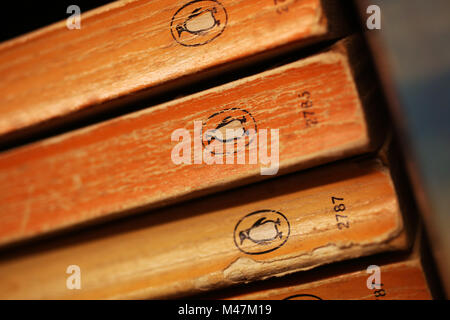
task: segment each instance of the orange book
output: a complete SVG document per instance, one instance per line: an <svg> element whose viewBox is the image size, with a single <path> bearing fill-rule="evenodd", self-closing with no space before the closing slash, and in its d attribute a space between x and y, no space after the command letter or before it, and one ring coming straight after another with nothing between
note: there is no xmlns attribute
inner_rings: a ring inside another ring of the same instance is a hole
<svg viewBox="0 0 450 320"><path fill-rule="evenodd" d="M219 0L134 0L130 1L118 1L82 14L78 29L73 17L36 31L0 44L0 141L21 136L30 136L46 128L66 125L69 121L114 108L121 104L183 86L191 85L193 81L217 75L224 68L241 65L248 60L261 58L333 37L330 30L339 30L339 10L327 11L328 1L314 0Z"/></svg>
<svg viewBox="0 0 450 320"><path fill-rule="evenodd" d="M376 130L376 106L368 104L368 98L373 91L358 92L356 83L360 74L364 74L363 59L354 68L351 52L360 44L357 38L351 38L337 43L325 52L240 80L138 112L9 151L0 154L0 244L6 244L89 222L158 207L267 178L373 150L378 143L382 130ZM224 138L228 129L234 136Z"/></svg>
<svg viewBox="0 0 450 320"><path fill-rule="evenodd" d="M0 299L86 299L173 298L306 270L329 263L368 255L385 251L408 249L408 241L397 198L388 169L377 160L360 160L321 167L225 192L156 211L151 214L138 216L40 243L5 252L0 258ZM70 286L79 284L79 290ZM328 298L320 292L319 297Z"/></svg>
<svg viewBox="0 0 450 320"><path fill-rule="evenodd" d="M416 239L416 246L411 253L404 254L376 255L371 257L348 261L327 266L311 271L296 274L229 289L209 295L199 296L199 298L259 300L276 300L280 299L289 300L429 300L433 298L426 274L427 269L426 262L422 256L423 249L420 244L420 239Z"/></svg>

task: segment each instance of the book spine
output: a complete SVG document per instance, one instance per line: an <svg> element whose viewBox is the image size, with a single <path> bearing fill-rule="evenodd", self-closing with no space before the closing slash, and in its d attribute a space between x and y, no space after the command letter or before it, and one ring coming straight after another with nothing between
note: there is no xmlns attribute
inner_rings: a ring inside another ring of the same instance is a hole
<svg viewBox="0 0 450 320"><path fill-rule="evenodd" d="M423 268L420 259L416 258L403 261L388 263L380 265L375 264L365 265L368 269L370 265L371 269L354 270L337 274L330 269L329 270L333 276L325 277L318 279L314 279L309 282L301 281L306 279L300 275L296 279L288 278L293 281L289 284L279 280L278 287L276 281L273 281L270 288L265 289L261 288L251 291L223 297L217 299L248 300L352 300L431 300L432 296L426 280ZM381 282L376 286L369 278L375 275L375 271ZM369 281L373 286L369 287L367 283Z"/></svg>
<svg viewBox="0 0 450 320"><path fill-rule="evenodd" d="M424 243L422 227L407 230L415 234L410 242L414 246L408 251L392 254L387 253L329 265L308 272L292 274L288 276L217 291L209 295L197 295L198 299L206 299L259 300L275 300L279 299L288 300L429 300L440 295L440 289L433 287L433 278L429 279L430 272L427 258L428 248Z"/></svg>
<svg viewBox="0 0 450 320"><path fill-rule="evenodd" d="M115 105L117 99L129 100L166 91L196 81L203 76L211 77L219 66L227 65L289 46L301 47L331 37L330 25L335 19L333 14L329 14L320 0L283 1L279 0L194 0L136 0L113 3L81 15L79 28L68 26L69 19L4 43L0 45L0 106L0 139L20 131L27 137L44 128L66 125L73 118L85 117L99 110L104 110L109 102ZM338 30L339 24L331 29Z"/></svg>
<svg viewBox="0 0 450 320"><path fill-rule="evenodd" d="M338 43L325 52L243 79L151 108L0 154L0 244L7 244L71 227L158 207L282 174L306 168L373 150L377 136L371 134L371 121L366 121L365 110L354 82L351 64L346 50L348 43L359 40L353 38ZM234 136L224 138L229 128Z"/></svg>
<svg viewBox="0 0 450 320"><path fill-rule="evenodd" d="M93 229L68 235L63 239L53 239L30 248L17 249L11 258L5 257L0 265L0 298L64 298L99 299L108 298L163 298L178 297L314 268L321 265L390 250L404 250L408 246L397 198L388 169L376 160L362 160L336 164L286 176L199 199ZM66 283L70 276L64 272L72 265L80 267L82 290L67 290Z"/></svg>

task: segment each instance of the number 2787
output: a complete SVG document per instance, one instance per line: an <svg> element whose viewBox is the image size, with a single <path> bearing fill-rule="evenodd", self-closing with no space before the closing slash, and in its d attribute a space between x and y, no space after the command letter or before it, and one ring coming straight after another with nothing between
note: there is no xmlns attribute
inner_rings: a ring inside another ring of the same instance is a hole
<svg viewBox="0 0 450 320"><path fill-rule="evenodd" d="M344 202L344 198L340 198L332 196L331 199L333 205L334 205L333 209L334 211L337 224L337 228L340 229L348 228L350 227L348 219L348 217L345 212L346 208Z"/></svg>

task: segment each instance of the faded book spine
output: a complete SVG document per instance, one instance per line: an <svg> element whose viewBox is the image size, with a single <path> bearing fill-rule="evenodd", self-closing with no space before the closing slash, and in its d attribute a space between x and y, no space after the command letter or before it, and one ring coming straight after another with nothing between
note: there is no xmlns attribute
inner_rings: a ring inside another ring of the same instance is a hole
<svg viewBox="0 0 450 320"><path fill-rule="evenodd" d="M378 161L367 160L358 162L341 163L286 176L159 210L148 215L135 217L47 242L28 249L16 250L12 256L3 256L0 266L0 297L41 299L62 298L100 299L109 298L166 298L183 296L242 283L314 268L321 265L385 251L406 249L408 244L396 194L387 168ZM82 290L68 290L65 285L69 276L65 272L70 265L77 265L81 271Z"/></svg>

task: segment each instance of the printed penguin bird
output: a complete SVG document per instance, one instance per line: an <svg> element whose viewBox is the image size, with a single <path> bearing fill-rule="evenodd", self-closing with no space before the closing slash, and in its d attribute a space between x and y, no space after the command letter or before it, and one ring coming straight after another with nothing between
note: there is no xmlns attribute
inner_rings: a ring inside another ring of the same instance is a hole
<svg viewBox="0 0 450 320"><path fill-rule="evenodd" d="M258 220L249 228L240 232L239 235L241 245L246 239L250 240L255 243L263 245L268 244L277 238L281 239L283 235L281 231L278 230L278 226L282 224L278 217L276 221L272 220L269 220L265 217L263 217Z"/></svg>
<svg viewBox="0 0 450 320"><path fill-rule="evenodd" d="M213 140L217 140L223 143L227 143L238 139L243 137L249 133L245 129L243 125L247 120L245 116L242 116L242 118L235 118L228 116L217 125L215 129L208 131L205 135L209 145ZM233 129L233 136L229 138L226 134L226 129ZM220 137L215 133L220 132ZM224 136L227 139L223 139Z"/></svg>
<svg viewBox="0 0 450 320"><path fill-rule="evenodd" d="M186 32L197 35L201 35L207 32L212 29L216 26L220 26L221 21L216 19L215 14L218 12L216 7L205 9L200 7L192 11L192 12L183 23L181 23L176 26L176 30L179 38L183 32Z"/></svg>

